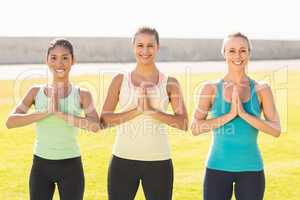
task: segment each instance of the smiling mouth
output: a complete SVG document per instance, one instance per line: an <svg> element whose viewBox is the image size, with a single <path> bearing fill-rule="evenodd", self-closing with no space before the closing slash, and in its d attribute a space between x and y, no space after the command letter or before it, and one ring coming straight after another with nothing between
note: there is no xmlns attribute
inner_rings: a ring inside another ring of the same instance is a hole
<svg viewBox="0 0 300 200"><path fill-rule="evenodd" d="M141 55L139 56L145 59L150 58L152 56L150 55Z"/></svg>
<svg viewBox="0 0 300 200"><path fill-rule="evenodd" d="M233 63L237 65L240 65L244 62L242 61L233 61Z"/></svg>
<svg viewBox="0 0 300 200"><path fill-rule="evenodd" d="M59 73L65 72L65 69L55 69L56 72Z"/></svg>

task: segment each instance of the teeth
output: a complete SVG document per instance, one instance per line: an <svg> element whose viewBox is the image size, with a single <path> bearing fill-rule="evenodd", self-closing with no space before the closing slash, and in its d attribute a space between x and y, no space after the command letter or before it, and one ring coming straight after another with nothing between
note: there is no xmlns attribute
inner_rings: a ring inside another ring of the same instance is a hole
<svg viewBox="0 0 300 200"><path fill-rule="evenodd" d="M149 58L151 56L140 56L143 58Z"/></svg>
<svg viewBox="0 0 300 200"><path fill-rule="evenodd" d="M241 61L235 61L234 64L239 65L243 62Z"/></svg>
<svg viewBox="0 0 300 200"><path fill-rule="evenodd" d="M56 69L55 71L59 73L62 72L66 71L63 69Z"/></svg>

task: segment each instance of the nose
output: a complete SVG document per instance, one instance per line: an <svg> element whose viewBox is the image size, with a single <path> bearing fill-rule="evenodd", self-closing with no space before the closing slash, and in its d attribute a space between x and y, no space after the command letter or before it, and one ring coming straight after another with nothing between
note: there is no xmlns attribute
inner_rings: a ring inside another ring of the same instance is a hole
<svg viewBox="0 0 300 200"><path fill-rule="evenodd" d="M63 65L63 59L57 59L57 63L55 64L62 65Z"/></svg>
<svg viewBox="0 0 300 200"><path fill-rule="evenodd" d="M143 55L144 54L148 52L148 48L147 47L143 47L142 50Z"/></svg>
<svg viewBox="0 0 300 200"><path fill-rule="evenodd" d="M233 57L235 59L241 59L242 57L242 55L238 52L234 54Z"/></svg>

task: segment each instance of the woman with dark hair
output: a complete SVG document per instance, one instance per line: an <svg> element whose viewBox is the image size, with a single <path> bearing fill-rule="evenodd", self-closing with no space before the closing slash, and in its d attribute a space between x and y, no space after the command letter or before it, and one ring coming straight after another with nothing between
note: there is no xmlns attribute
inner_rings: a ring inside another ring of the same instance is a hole
<svg viewBox="0 0 300 200"><path fill-rule="evenodd" d="M47 55L47 64L52 75L51 83L39 86L34 86L31 88L9 116L6 123L7 128L14 128L36 123L36 138L33 161L29 182L30 188L30 200L52 200L55 189L55 184L57 184L60 197L61 200L82 200L84 192L84 175L79 148L76 137L79 128L95 132L99 131L99 118L94 106L90 92L79 88L71 84L69 78L70 71L74 62L74 57L73 48L70 42L64 39L55 39L49 44ZM32 113L27 113L33 104L36 111ZM84 109L85 116L80 115Z"/></svg>

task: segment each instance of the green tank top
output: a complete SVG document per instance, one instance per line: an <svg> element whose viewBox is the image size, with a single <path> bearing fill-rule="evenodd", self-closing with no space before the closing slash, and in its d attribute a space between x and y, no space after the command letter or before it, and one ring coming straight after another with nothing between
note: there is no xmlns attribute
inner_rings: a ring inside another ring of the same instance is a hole
<svg viewBox="0 0 300 200"><path fill-rule="evenodd" d="M56 116L52 115L48 117L41 120L36 123L36 133L37 133L34 150L34 154L45 159L58 160L72 158L80 156L80 152L76 137L78 132L77 128L67 123L62 119ZM59 103L59 107L60 111L71 114L71 115L80 116L81 112L80 99L79 88L72 86L70 94L64 98L60 98ZM48 102L49 99L44 92L45 86L42 86L36 96L35 101L35 107L36 111L43 112L47 112Z"/></svg>

